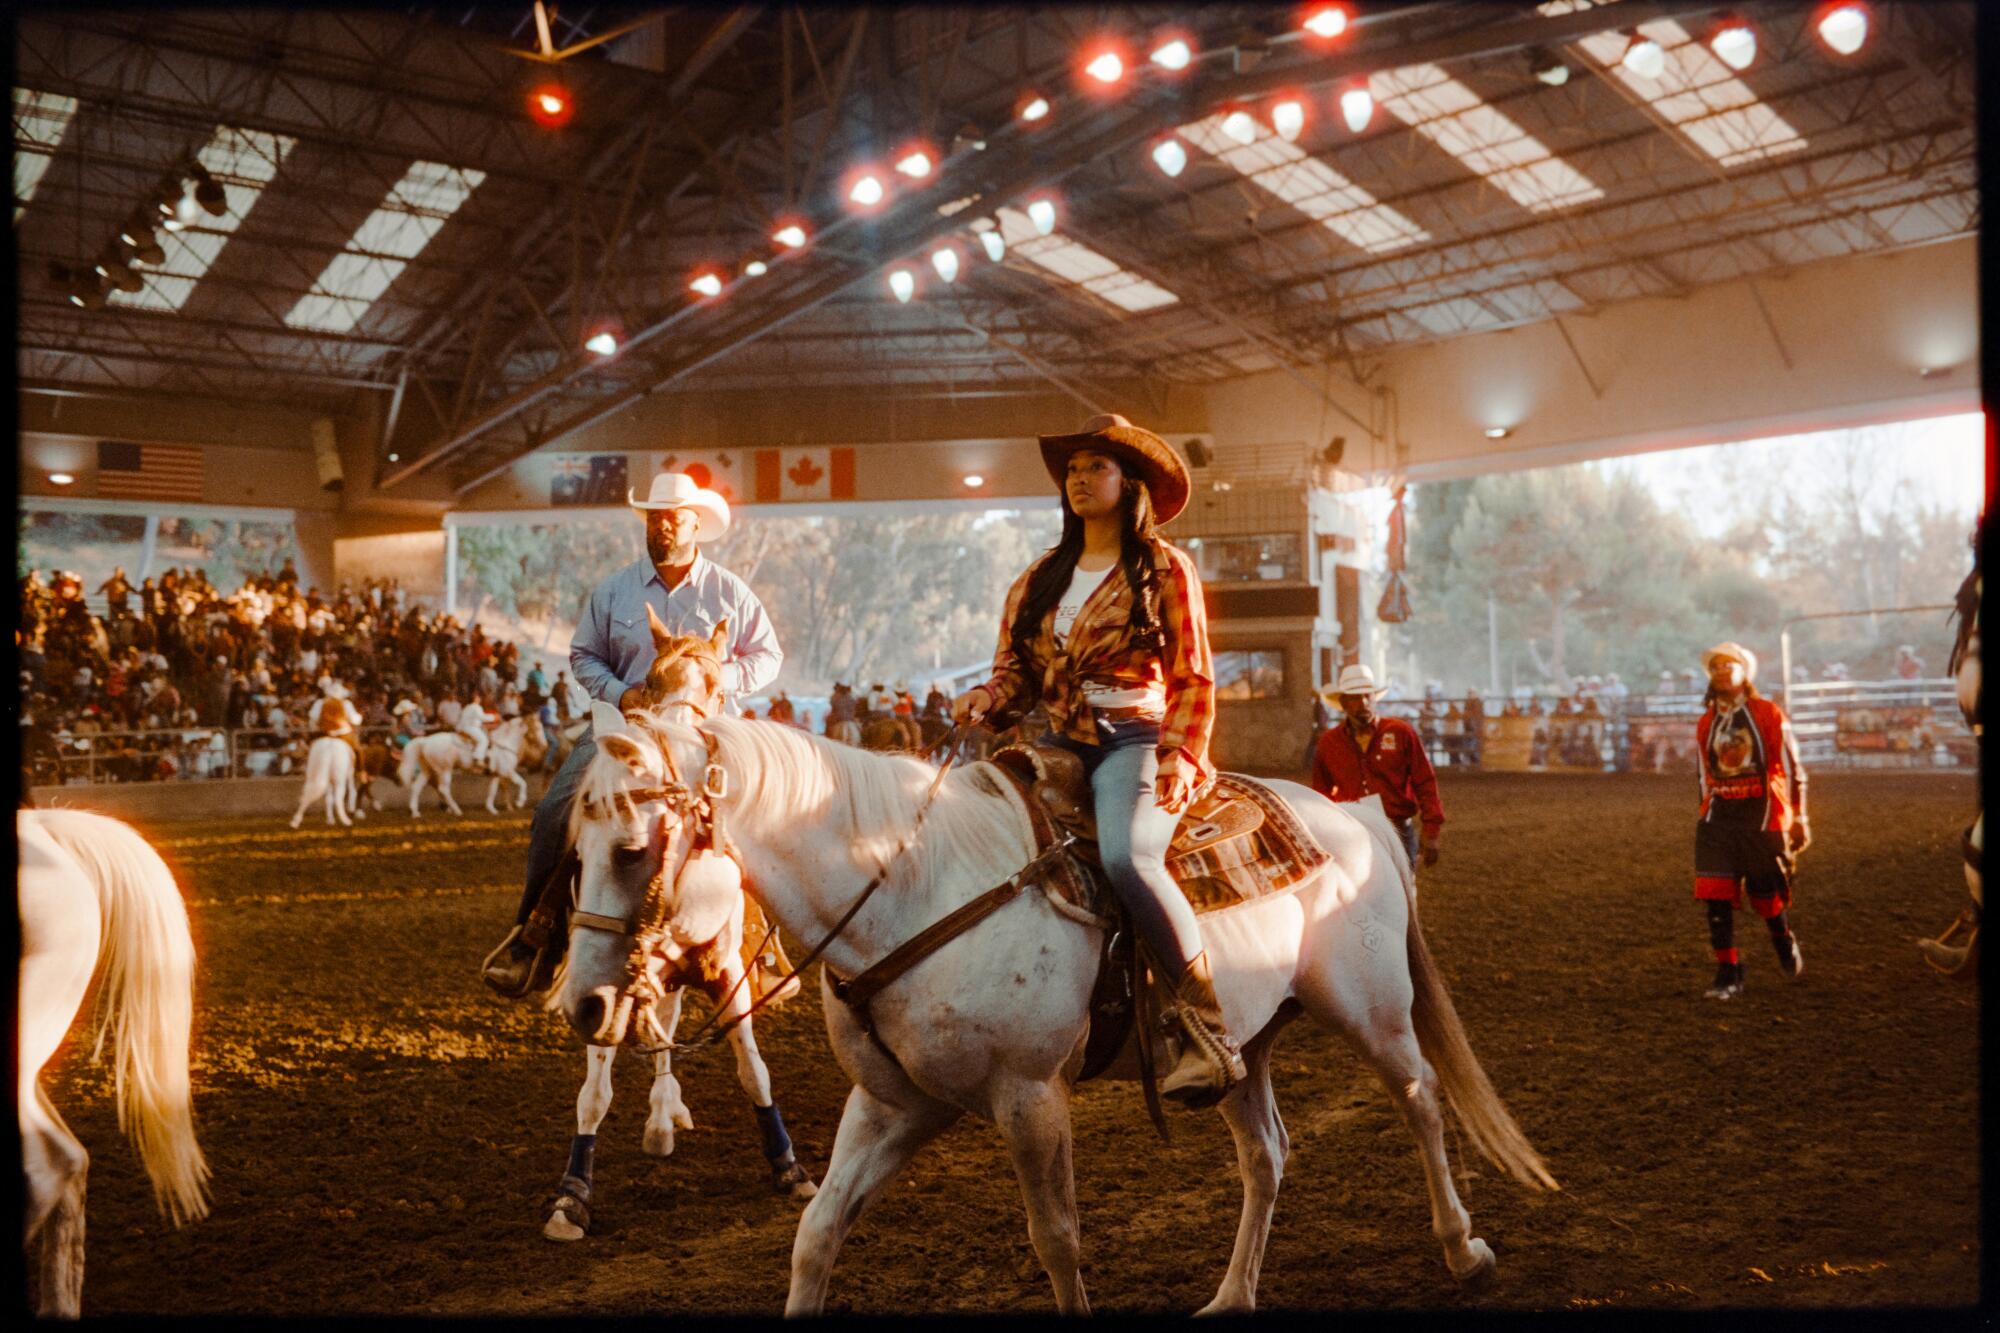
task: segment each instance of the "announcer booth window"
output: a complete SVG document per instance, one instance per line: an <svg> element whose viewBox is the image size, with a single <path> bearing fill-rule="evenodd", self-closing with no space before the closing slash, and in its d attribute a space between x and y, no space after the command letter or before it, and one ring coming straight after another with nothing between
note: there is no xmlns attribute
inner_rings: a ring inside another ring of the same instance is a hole
<svg viewBox="0 0 2000 1333"><path fill-rule="evenodd" d="M1304 580L1301 536L1296 533L1268 534L1187 538L1183 545L1195 561L1200 575L1206 582L1299 582Z"/></svg>
<svg viewBox="0 0 2000 1333"><path fill-rule="evenodd" d="M1284 698L1285 672L1285 654L1280 648L1236 651L1220 651L1213 654L1217 699L1239 701Z"/></svg>

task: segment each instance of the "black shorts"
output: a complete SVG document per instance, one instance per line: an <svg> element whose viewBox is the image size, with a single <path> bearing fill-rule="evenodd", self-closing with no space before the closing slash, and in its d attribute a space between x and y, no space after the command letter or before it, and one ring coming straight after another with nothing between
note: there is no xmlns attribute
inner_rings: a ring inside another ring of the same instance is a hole
<svg viewBox="0 0 2000 1333"><path fill-rule="evenodd" d="M1741 904L1745 888L1759 915L1772 916L1789 905L1792 894L1793 860L1785 846L1785 834L1745 823L1723 822L1699 822L1695 838L1695 898Z"/></svg>

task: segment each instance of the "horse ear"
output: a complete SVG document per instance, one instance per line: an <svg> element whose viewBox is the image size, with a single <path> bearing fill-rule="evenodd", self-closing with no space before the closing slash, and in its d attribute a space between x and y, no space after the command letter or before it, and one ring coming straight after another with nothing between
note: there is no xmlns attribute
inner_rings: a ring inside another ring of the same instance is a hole
<svg viewBox="0 0 2000 1333"><path fill-rule="evenodd" d="M615 706L596 699L591 706L591 718L595 738L601 743L607 736L628 734L622 714Z"/></svg>
<svg viewBox="0 0 2000 1333"><path fill-rule="evenodd" d="M728 617L719 620L711 637L710 643L719 658L722 654L728 641L729 623Z"/></svg>
<svg viewBox="0 0 2000 1333"><path fill-rule="evenodd" d="M657 652L662 651L673 641L674 637L658 616L649 603L646 607L649 629Z"/></svg>
<svg viewBox="0 0 2000 1333"><path fill-rule="evenodd" d="M604 738L600 743L600 750L636 773L644 771L645 754L638 742L628 735L622 733Z"/></svg>

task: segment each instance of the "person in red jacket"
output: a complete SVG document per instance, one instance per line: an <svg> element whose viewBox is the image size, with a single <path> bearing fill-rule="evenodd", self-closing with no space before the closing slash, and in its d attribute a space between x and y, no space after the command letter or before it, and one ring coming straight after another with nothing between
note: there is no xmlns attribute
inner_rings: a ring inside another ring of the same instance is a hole
<svg viewBox="0 0 2000 1333"><path fill-rule="evenodd" d="M1322 732L1314 750L1311 787L1337 802L1354 801L1375 794L1400 835L1414 867L1420 855L1425 867L1436 863L1444 817L1433 769L1415 728L1400 719L1376 715L1373 704L1386 687L1377 687L1368 667L1358 664L1343 667L1334 693L1345 716L1342 724ZM1421 813L1421 840L1412 824Z"/></svg>
<svg viewBox="0 0 2000 1333"><path fill-rule="evenodd" d="M1757 662L1751 651L1730 641L1713 647L1703 656L1710 683L1696 733L1701 792L1695 843L1695 898L1703 903L1718 971L1706 997L1727 1000L1743 993L1743 967L1733 941L1733 914L1747 890L1751 906L1765 921L1784 974L1795 979L1802 974L1802 958L1788 918L1796 860L1810 840L1806 808L1806 777L1789 720L1778 706L1760 695L1752 682Z"/></svg>

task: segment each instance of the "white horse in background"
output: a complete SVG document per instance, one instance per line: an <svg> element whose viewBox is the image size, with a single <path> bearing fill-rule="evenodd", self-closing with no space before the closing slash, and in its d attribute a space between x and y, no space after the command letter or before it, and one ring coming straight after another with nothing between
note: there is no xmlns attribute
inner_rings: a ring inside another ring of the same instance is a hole
<svg viewBox="0 0 2000 1333"><path fill-rule="evenodd" d="M464 814L451 792L454 772L472 761L473 741L461 733L451 730L413 739L405 748L398 766L398 781L409 790L410 817L419 818L419 797L426 783L435 785L444 805L456 816ZM546 734L534 714L524 714L501 724L490 735L488 747L491 778L485 806L488 813L498 813L495 801L502 778L516 785L516 809L525 805L528 787L519 770L524 760L531 766L540 759L546 745Z"/></svg>
<svg viewBox="0 0 2000 1333"><path fill-rule="evenodd" d="M327 823L351 826L355 817L366 817L360 806L360 795L355 769L354 749L345 739L323 736L313 742L308 752L304 783L299 804L290 822L291 829L299 828L306 811L316 799L324 798Z"/></svg>
<svg viewBox="0 0 2000 1333"><path fill-rule="evenodd" d="M168 867L138 833L116 819L74 810L23 810L17 816L21 942L17 1108L27 1200L23 1238L29 1248L40 1242L38 1314L73 1318L79 1316L84 1267L84 1215L88 1154L61 1118L40 1083L40 1073L70 1030L95 973L101 973L97 1051L112 1036L118 1120L136 1145L162 1210L176 1226L206 1215L208 1169L194 1133L190 1104L189 1057L194 954L184 902Z"/></svg>
<svg viewBox="0 0 2000 1333"><path fill-rule="evenodd" d="M644 912L651 881L687 859L690 828L674 789L683 776L722 794L713 803L744 865L743 888L795 939L823 942L822 993L829 1039L853 1082L823 1183L802 1217L793 1249L789 1315L822 1311L836 1253L851 1226L924 1145L968 1111L994 1124L1006 1142L1026 1203L1029 1236L1065 1313L1086 1313L1073 1180L1069 1099L1084 1053L1104 925L1080 923L1041 892L1025 892L897 978L873 999L868 1028L833 988L1017 874L1037 855L1030 819L1012 785L983 764L949 773L926 808L936 771L918 759L857 750L786 727L719 717L694 728L646 714L597 730L598 755L578 789L586 836L614 854L584 858L579 909L620 918ZM1411 867L1379 805L1337 805L1302 785L1270 781L1333 859L1300 885L1203 918L1203 935L1228 1029L1242 1038L1248 1077L1217 1104L1235 1138L1245 1197L1230 1265L1208 1312L1251 1310L1288 1142L1269 1083L1272 1048L1282 1026L1301 1013L1348 1039L1379 1075L1418 1143L1436 1235L1452 1275L1470 1282L1496 1265L1455 1190L1444 1148L1442 1098L1448 1098L1475 1146L1516 1180L1538 1189L1556 1184L1479 1067L1418 925ZM620 1041L631 1002L620 943L596 932L572 941L561 1005L567 1019L594 1042ZM664 927L671 937L689 908L666 895ZM882 892L854 911L865 884L887 868Z"/></svg>

